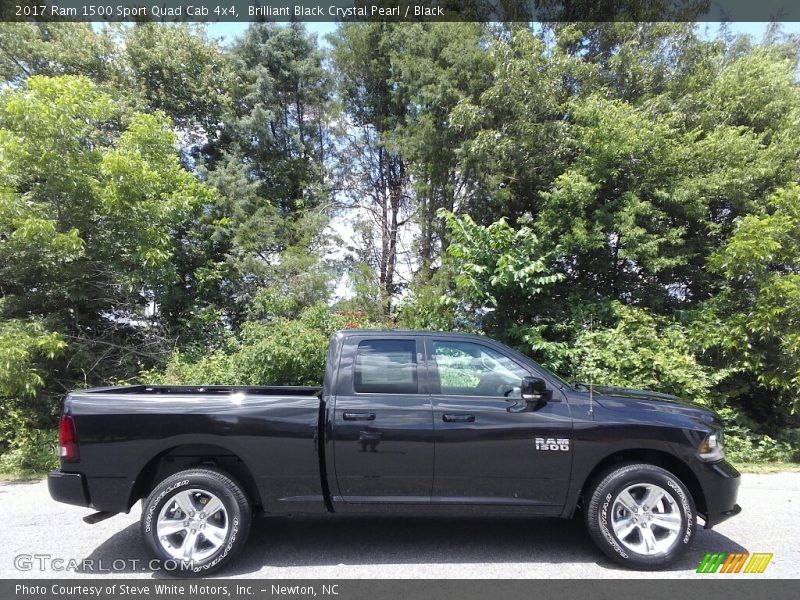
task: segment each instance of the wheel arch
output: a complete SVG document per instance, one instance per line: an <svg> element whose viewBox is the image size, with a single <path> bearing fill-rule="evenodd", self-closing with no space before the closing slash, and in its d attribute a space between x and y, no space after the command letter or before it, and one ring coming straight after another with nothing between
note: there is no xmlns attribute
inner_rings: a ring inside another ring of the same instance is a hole
<svg viewBox="0 0 800 600"><path fill-rule="evenodd" d="M158 483L173 474L183 470L198 467L213 467L230 475L240 483L251 502L254 511L260 510L262 506L261 497L255 480L250 469L237 453L217 444L203 443L181 444L173 446L160 452L147 461L134 479L128 501L129 508L140 499L146 497Z"/></svg>
<svg viewBox="0 0 800 600"><path fill-rule="evenodd" d="M701 484L689 465L681 459L670 453L654 449L634 448L615 451L603 458L595 465L584 479L578 493L578 501L573 507L573 514L575 509L586 502L585 494L587 490L591 489L601 475L613 466L631 462L658 466L670 472L683 482L691 495L698 513L705 517L707 513L707 504Z"/></svg>

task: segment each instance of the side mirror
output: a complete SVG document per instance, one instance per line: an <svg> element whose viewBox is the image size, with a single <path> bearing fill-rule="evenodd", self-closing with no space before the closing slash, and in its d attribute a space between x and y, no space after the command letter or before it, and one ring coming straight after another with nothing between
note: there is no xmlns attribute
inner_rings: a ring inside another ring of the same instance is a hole
<svg viewBox="0 0 800 600"><path fill-rule="evenodd" d="M521 397L526 400L533 401L544 401L548 394L548 392L545 380L535 377L527 376L522 379L521 392Z"/></svg>

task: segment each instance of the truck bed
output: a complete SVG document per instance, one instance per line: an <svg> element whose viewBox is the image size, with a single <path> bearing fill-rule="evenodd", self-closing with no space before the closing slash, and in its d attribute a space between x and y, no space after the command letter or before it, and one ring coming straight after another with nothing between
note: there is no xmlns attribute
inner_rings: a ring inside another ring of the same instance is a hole
<svg viewBox="0 0 800 600"><path fill-rule="evenodd" d="M83 473L92 506L99 510L126 511L153 479L163 475L157 470L205 455L226 457L225 469L233 473L249 473L248 490L266 512L300 512L302 508L324 511L317 441L322 388L309 386L236 386L135 385L78 390L68 395L64 412L73 416L80 442L80 460L63 466L65 470Z"/></svg>
<svg viewBox="0 0 800 600"><path fill-rule="evenodd" d="M230 385L143 385L138 385L90 388L76 391L75 394L112 394L181 395L228 395L236 393L261 396L309 396L318 395L322 390L322 386L252 386Z"/></svg>

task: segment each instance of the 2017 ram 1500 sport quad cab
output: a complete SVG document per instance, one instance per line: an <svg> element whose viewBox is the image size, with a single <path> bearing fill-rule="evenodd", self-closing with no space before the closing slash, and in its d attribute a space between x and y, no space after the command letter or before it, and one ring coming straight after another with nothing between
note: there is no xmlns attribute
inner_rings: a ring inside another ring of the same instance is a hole
<svg viewBox="0 0 800 600"><path fill-rule="evenodd" d="M60 427L60 469L49 474L49 490L55 500L97 509L89 523L129 509L143 498L141 532L155 557L174 560L190 573L203 574L227 564L245 543L252 516L319 513L366 514L514 515L569 518L580 508L593 541L614 561L633 568L652 569L668 566L684 553L695 535L699 515L708 528L741 511L736 502L739 473L723 459L722 432L713 413L665 395L624 389L573 387L526 357L497 342L480 336L434 332L349 330L334 334L331 340L322 387L137 386L80 390L67 395Z"/></svg>

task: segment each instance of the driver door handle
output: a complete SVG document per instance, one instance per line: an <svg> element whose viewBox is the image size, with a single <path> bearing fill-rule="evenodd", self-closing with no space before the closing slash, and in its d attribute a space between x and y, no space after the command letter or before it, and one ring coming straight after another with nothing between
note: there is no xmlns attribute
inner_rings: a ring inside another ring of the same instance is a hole
<svg viewBox="0 0 800 600"><path fill-rule="evenodd" d="M475 422L475 416L471 414L447 414L447 413L442 416L444 422Z"/></svg>
<svg viewBox="0 0 800 600"><path fill-rule="evenodd" d="M343 412L343 420L354 421L370 421L375 420L375 413L365 412Z"/></svg>

